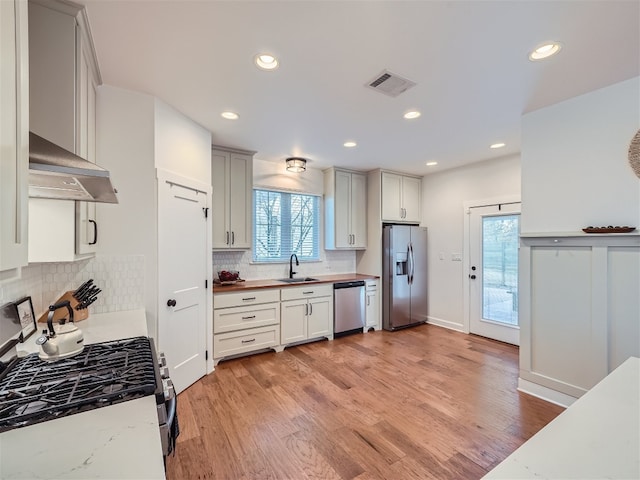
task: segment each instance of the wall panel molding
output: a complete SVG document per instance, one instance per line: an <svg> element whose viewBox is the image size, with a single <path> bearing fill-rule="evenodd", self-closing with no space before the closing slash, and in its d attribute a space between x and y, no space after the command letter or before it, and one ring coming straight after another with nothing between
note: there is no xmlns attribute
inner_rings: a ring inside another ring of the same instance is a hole
<svg viewBox="0 0 640 480"><path fill-rule="evenodd" d="M520 379L577 398L578 398L630 356L640 356L640 299L637 294L640 289L640 235L589 235L574 233L560 234L534 234L521 236L520 261L520 320L521 324Z"/></svg>

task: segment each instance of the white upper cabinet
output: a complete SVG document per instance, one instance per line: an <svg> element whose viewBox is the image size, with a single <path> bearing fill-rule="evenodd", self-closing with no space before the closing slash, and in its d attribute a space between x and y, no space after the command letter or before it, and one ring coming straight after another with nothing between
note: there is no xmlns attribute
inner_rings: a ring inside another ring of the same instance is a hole
<svg viewBox="0 0 640 480"><path fill-rule="evenodd" d="M421 223L421 178L388 172L382 172L381 188L382 190L382 222L396 222L417 223Z"/></svg>
<svg viewBox="0 0 640 480"><path fill-rule="evenodd" d="M96 162L96 89L99 82L99 74L84 10L80 6L65 2L33 0L29 2L29 48L31 79L30 88L30 130L44 138L92 162ZM29 262L72 261L94 253L98 244L98 224L96 216L96 205L92 202L72 202L63 207L57 200L29 199L30 211L29 227L32 234L29 243ZM57 248L51 248L49 231L44 226L53 222L59 225L57 230L70 228L71 232L64 231L56 240Z"/></svg>
<svg viewBox="0 0 640 480"><path fill-rule="evenodd" d="M27 0L1 0L0 5L0 38L2 47L0 77L0 137L2 156L0 164L0 280L19 277L20 267L27 265L28 173L28 133L29 129L28 48Z"/></svg>
<svg viewBox="0 0 640 480"><path fill-rule="evenodd" d="M213 223L213 248L238 250L251 248L252 238L252 223L253 153L233 150L224 150L216 146L212 151L212 169L213 203L212 207Z"/></svg>
<svg viewBox="0 0 640 480"><path fill-rule="evenodd" d="M76 122L77 140L77 153L83 158L96 164L96 99L97 79L92 66L93 59L92 52L88 47L88 41L83 38L84 30L78 28L77 33L78 46L77 53L77 66L76 79L78 87L78 96ZM75 203L75 252L80 255L95 253L98 245L98 226L96 206L95 202L79 202Z"/></svg>
<svg viewBox="0 0 640 480"><path fill-rule="evenodd" d="M365 249L367 245L367 217L366 213L367 199L367 178L364 174L331 168L324 172L325 224L325 249Z"/></svg>

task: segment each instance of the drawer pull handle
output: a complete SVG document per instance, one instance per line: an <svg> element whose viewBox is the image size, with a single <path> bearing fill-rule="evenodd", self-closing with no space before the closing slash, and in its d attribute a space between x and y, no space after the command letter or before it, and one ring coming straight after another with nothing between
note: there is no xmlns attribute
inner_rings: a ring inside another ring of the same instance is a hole
<svg viewBox="0 0 640 480"><path fill-rule="evenodd" d="M256 299L256 297L247 297L242 299L244 301L251 301Z"/></svg>
<svg viewBox="0 0 640 480"><path fill-rule="evenodd" d="M306 291L301 293L305 294L312 294L315 292L313 291Z"/></svg>
<svg viewBox="0 0 640 480"><path fill-rule="evenodd" d="M255 342L256 339L254 337L253 339L247 340L242 340L241 342L242 344L246 344L250 343Z"/></svg>
<svg viewBox="0 0 640 480"><path fill-rule="evenodd" d="M254 315L250 316L242 317L242 320L255 319L256 317L257 316Z"/></svg>

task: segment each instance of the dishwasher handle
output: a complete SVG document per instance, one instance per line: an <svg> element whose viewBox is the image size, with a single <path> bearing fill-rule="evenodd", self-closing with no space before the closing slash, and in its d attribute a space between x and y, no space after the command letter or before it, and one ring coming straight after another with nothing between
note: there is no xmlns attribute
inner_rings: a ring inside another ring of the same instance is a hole
<svg viewBox="0 0 640 480"><path fill-rule="evenodd" d="M362 287L366 286L364 281L352 281L350 282L344 282L334 283L334 290L346 288Z"/></svg>

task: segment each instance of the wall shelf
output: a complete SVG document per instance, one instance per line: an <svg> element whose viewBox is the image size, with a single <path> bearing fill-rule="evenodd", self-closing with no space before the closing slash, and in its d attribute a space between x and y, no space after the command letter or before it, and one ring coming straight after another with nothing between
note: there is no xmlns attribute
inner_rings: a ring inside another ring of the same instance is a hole
<svg viewBox="0 0 640 480"><path fill-rule="evenodd" d="M600 237L604 238L609 237L640 237L640 232L637 230L629 233L587 233L580 231L549 232L542 232L520 233L520 239L531 238L576 237Z"/></svg>

